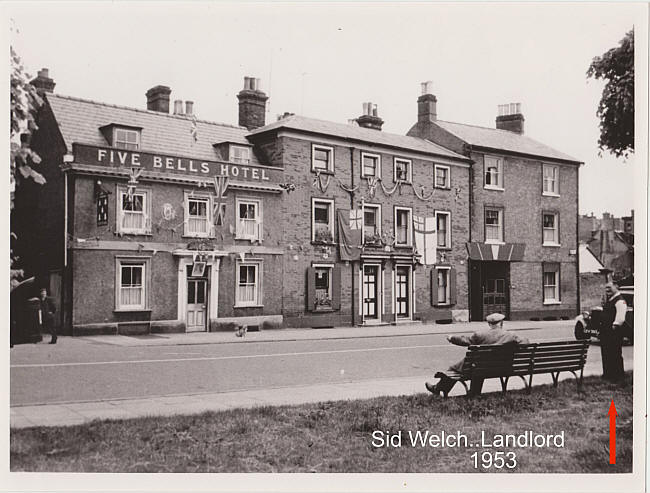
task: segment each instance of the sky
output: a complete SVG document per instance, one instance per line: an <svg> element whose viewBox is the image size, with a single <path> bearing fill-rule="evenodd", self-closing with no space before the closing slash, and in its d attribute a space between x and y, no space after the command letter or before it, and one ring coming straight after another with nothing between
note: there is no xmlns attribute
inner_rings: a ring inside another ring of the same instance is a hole
<svg viewBox="0 0 650 493"><path fill-rule="evenodd" d="M237 94L243 87L243 76L260 77L263 90L270 96L266 122L270 123L286 111L341 123L361 115L363 101L376 103L386 132L405 134L417 118L417 103L421 82L431 80L438 100L438 119L494 128L498 103L522 102L526 135L585 162L580 171L580 213L628 215L635 206L632 191L638 164L633 157L620 160L607 153L598 156L598 121L596 111L604 83L585 78L591 59L615 46L631 27L644 28L648 8L641 3L520 3L300 3L179 3L165 2L127 3L116 2L32 3L10 4L11 42L31 75L46 66L56 83L56 93L146 109L145 91L159 83L172 88L171 99L193 100L198 118L237 125Z"/></svg>

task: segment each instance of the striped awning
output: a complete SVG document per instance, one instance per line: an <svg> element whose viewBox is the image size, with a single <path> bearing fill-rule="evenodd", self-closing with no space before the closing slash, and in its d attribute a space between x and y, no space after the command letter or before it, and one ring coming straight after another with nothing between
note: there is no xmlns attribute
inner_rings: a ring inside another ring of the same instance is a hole
<svg viewBox="0 0 650 493"><path fill-rule="evenodd" d="M475 242L466 243L469 256L471 260L486 261L522 261L526 245L521 243L490 244Z"/></svg>

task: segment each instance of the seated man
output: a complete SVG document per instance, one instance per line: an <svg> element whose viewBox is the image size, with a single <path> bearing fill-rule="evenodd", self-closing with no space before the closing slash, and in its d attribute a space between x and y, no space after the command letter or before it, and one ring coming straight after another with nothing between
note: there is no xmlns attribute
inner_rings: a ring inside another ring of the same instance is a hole
<svg viewBox="0 0 650 493"><path fill-rule="evenodd" d="M490 328L474 332L470 337L464 336L448 336L447 339L450 343L461 346L482 345L525 344L529 342L526 338L520 337L503 329L503 321L505 316L499 313L494 313L485 318ZM428 382L425 383L425 387L432 393L438 395L441 391L445 396L450 391L457 381L441 373L437 373L435 377L440 377L439 382L434 385ZM464 359L449 367L448 371L456 373L461 372L464 363ZM477 388L473 390L479 393L482 386L482 381L477 382Z"/></svg>

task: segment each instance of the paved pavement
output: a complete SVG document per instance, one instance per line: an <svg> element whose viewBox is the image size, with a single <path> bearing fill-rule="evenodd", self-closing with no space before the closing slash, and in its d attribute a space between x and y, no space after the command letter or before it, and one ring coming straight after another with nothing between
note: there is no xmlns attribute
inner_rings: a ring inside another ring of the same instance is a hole
<svg viewBox="0 0 650 493"><path fill-rule="evenodd" d="M79 424L98 419L124 419L148 416L164 416L270 405L289 405L331 400L358 399L389 395L408 395L424 392L424 376L396 378L273 388L241 391L155 397L139 399L122 399L38 405L12 406L10 410L10 427L15 428L38 426L66 426ZM60 337L58 343L71 349L83 350L84 345L100 343L121 346L176 345L235 343L331 339L470 332L482 327L484 323L458 323L451 325L417 324L390 326L323 329L287 329L275 331L251 332L244 338L236 338L233 333L210 333L166 334L146 336L124 336ZM540 328L545 326L563 324L569 332L574 321L556 322L508 322L509 330L522 330ZM584 375L600 374L600 349L592 345ZM484 385L484 392L501 390L499 381L489 380ZM632 369L632 348L625 349L626 369ZM533 380L538 384L551 382L550 375L540 375ZM509 389L522 388L524 384L514 379L509 385ZM462 386L457 385L451 395L460 395L464 393ZM571 374L566 373L561 378L574 378Z"/></svg>

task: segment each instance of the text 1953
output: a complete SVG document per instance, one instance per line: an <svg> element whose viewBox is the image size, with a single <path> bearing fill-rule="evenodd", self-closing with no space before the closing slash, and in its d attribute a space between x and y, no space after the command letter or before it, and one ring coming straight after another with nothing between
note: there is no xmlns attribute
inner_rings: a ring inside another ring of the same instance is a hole
<svg viewBox="0 0 650 493"><path fill-rule="evenodd" d="M476 452L471 455L473 462L474 468L477 469L481 467L484 469L489 469L491 468L500 469L504 468L513 469L517 466L516 455L514 452L504 452L500 451L492 452L486 451L481 453Z"/></svg>

